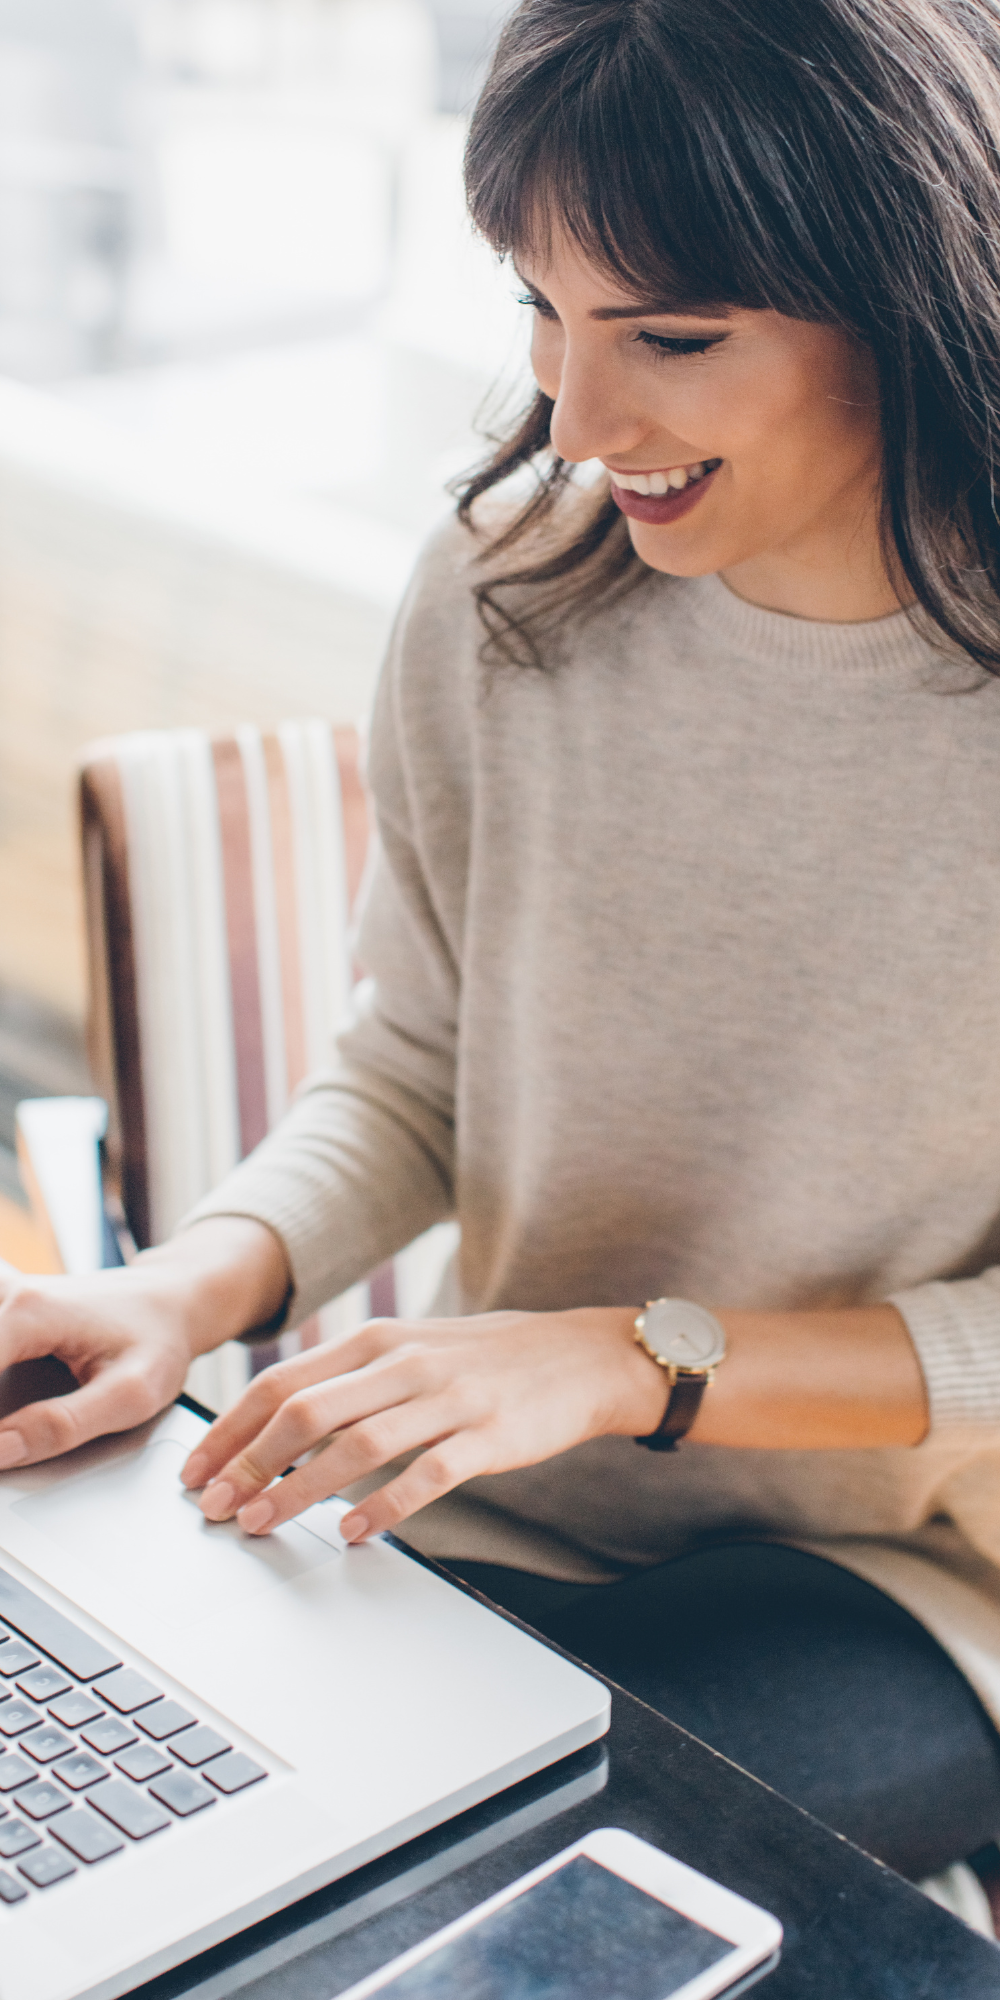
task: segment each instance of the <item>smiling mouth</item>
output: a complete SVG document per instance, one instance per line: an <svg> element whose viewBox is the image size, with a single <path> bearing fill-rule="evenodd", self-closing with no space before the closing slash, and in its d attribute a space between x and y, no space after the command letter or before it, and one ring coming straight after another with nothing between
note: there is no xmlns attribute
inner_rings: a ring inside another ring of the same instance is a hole
<svg viewBox="0 0 1000 2000"><path fill-rule="evenodd" d="M664 497L670 492L683 491L689 484L695 484L719 468L722 459L709 459L687 466L674 467L667 471L629 472L608 468L614 484L621 490L635 492L645 497Z"/></svg>
<svg viewBox="0 0 1000 2000"><path fill-rule="evenodd" d="M612 482L612 498L625 515L651 525L671 525L694 508L711 486L723 463L721 459L700 461L690 466L672 468L668 471L626 472L608 468Z"/></svg>

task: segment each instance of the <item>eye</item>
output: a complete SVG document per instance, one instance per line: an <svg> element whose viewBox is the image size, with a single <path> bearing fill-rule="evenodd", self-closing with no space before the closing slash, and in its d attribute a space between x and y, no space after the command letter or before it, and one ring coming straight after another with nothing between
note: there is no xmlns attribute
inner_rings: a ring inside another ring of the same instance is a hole
<svg viewBox="0 0 1000 2000"><path fill-rule="evenodd" d="M554 309L547 300L530 292L518 296L516 302L521 305L534 309L540 317L551 320L555 320L557 315Z"/></svg>
<svg viewBox="0 0 1000 2000"><path fill-rule="evenodd" d="M678 356L703 355L722 343L728 337L725 335L690 338L659 336L645 331L641 331L634 336L637 342L649 347L660 354Z"/></svg>

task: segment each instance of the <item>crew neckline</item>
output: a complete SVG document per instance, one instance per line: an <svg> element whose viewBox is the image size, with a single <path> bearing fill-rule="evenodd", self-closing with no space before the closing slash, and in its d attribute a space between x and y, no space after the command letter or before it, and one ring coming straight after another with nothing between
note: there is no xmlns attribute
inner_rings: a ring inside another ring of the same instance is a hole
<svg viewBox="0 0 1000 2000"><path fill-rule="evenodd" d="M692 616L717 642L738 651L744 659L765 667L819 668L841 673L882 675L919 672L925 678L929 669L971 665L962 654L940 650L921 634L905 608L875 620L847 623L809 620L754 605L737 596L717 573L683 580L684 594Z"/></svg>

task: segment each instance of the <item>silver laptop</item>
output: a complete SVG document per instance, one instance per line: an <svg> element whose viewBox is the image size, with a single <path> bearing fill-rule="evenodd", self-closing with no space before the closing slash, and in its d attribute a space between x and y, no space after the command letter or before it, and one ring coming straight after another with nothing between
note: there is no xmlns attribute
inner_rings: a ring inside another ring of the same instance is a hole
<svg viewBox="0 0 1000 2000"><path fill-rule="evenodd" d="M262 1541L243 1537L236 1525L209 1526L178 1480L182 1462L205 1428L194 1413L178 1405L141 1432L91 1445L52 1465L0 1475L0 1997L11 2000L107 2000L601 1736L609 1726L609 1697L602 1685L382 1540L348 1551L338 1531L347 1503L330 1499Z"/></svg>

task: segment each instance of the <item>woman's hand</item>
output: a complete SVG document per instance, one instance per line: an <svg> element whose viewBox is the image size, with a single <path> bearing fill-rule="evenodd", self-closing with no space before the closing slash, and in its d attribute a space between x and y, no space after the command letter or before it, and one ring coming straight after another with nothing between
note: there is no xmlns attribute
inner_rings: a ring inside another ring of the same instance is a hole
<svg viewBox="0 0 1000 2000"><path fill-rule="evenodd" d="M343 1343L311 1351L261 1372L230 1412L216 1422L188 1460L182 1476L189 1487L205 1487L201 1507L211 1521L237 1516L248 1533L263 1533L404 1454L420 1455L342 1520L342 1533L353 1542L391 1527L469 1478L541 1462L597 1435L650 1433L662 1418L666 1397L665 1378L634 1343L635 1307L531 1314L510 1312L411 1323L375 1319ZM290 1464L329 1438L317 1455L272 1486Z"/></svg>
<svg viewBox="0 0 1000 2000"><path fill-rule="evenodd" d="M0 1421L0 1470L41 1461L73 1448L98 1435L130 1429L168 1406L180 1391L192 1359L226 1339L274 1316L290 1282L283 1250L272 1232L254 1221L225 1217L199 1223L162 1247L142 1254L129 1267L72 1277L26 1276L0 1261L0 1371L20 1362L54 1356L70 1370L80 1387L71 1392L15 1410Z"/></svg>

